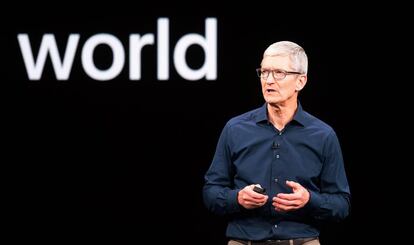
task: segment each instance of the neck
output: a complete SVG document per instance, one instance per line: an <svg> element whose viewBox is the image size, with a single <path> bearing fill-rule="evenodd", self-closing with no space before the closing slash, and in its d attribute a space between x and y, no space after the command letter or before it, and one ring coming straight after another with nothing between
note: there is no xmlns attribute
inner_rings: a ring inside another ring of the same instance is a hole
<svg viewBox="0 0 414 245"><path fill-rule="evenodd" d="M267 109L269 120L279 131L283 130L288 123L292 120L298 106L297 104L297 100L292 101L279 104L267 104Z"/></svg>

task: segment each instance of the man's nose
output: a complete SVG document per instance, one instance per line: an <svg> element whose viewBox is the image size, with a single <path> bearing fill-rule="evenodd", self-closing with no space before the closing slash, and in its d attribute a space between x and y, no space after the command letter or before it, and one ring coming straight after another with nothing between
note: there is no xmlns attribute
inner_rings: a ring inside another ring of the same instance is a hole
<svg viewBox="0 0 414 245"><path fill-rule="evenodd" d="M272 73L269 73L268 78L267 76L267 80L266 78L265 81L267 84L271 84L275 82L275 80Z"/></svg>

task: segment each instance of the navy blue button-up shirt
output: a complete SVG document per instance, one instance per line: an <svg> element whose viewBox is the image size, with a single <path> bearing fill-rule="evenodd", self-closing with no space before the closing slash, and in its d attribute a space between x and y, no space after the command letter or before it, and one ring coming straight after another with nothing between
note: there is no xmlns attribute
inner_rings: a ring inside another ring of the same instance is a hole
<svg viewBox="0 0 414 245"><path fill-rule="evenodd" d="M319 231L316 225L318 221L326 219L342 219L348 215L350 206L350 192L344 168L341 150L336 134L331 127L303 110L300 103L292 121L288 123L282 131L277 130L269 121L267 115L267 103L261 107L231 119L224 128L221 134L212 163L205 176L205 183L203 191L204 201L208 209L214 213L229 216L229 222L226 233L228 237L249 240L286 239L305 237L314 237L319 235ZM286 184L287 179L298 182L310 192L310 201L301 209L288 212L277 212L272 205L272 198L279 193L289 193L293 191ZM267 202L263 207L248 210L239 205L237 199L238 192L246 186L252 184L259 184L266 189L266 194L270 196Z"/></svg>

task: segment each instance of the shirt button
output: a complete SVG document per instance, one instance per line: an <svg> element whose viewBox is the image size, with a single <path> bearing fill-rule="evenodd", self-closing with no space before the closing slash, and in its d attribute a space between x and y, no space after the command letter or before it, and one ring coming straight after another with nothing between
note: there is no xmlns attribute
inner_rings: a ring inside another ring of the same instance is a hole
<svg viewBox="0 0 414 245"><path fill-rule="evenodd" d="M278 180L277 177L276 179L275 177L274 182L276 182L277 184Z"/></svg>
<svg viewBox="0 0 414 245"><path fill-rule="evenodd" d="M276 156L276 157L278 160L280 156L279 155L278 153Z"/></svg>
<svg viewBox="0 0 414 245"><path fill-rule="evenodd" d="M282 132L279 132L279 135L282 135Z"/></svg>
<svg viewBox="0 0 414 245"><path fill-rule="evenodd" d="M276 228L278 228L278 226L276 225L273 226Z"/></svg>

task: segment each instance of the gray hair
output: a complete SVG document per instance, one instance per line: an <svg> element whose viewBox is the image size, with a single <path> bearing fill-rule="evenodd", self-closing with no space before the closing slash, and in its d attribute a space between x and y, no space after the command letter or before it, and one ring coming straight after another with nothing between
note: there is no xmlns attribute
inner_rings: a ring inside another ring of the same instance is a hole
<svg viewBox="0 0 414 245"><path fill-rule="evenodd" d="M308 66L308 59L306 54L303 48L297 44L293 42L287 41L280 41L270 45L264 52L263 57L268 56L289 56L290 59L292 63L292 67L295 71L300 72L304 74L307 74Z"/></svg>

